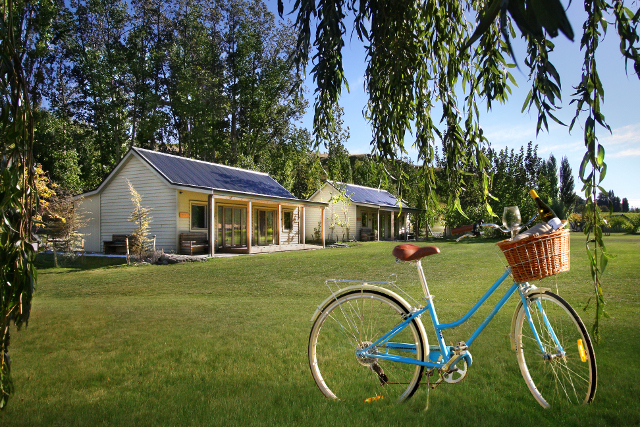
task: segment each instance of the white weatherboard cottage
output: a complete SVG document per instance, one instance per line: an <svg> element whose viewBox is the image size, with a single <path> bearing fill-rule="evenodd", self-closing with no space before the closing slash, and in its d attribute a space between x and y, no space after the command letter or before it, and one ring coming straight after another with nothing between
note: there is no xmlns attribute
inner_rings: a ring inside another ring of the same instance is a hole
<svg viewBox="0 0 640 427"><path fill-rule="evenodd" d="M133 208L127 180L142 197L142 207L152 208L149 235L156 235L156 249L168 252L180 252L182 238L206 242L201 252L211 255L220 252L250 253L305 249L315 246L307 243L306 236L314 235L305 231L305 217L317 210L316 216L322 216L327 203L299 200L267 174L226 166L138 148L131 148L114 169L95 190L82 194L82 201L79 206L87 221L87 226L79 231L85 234L85 251L102 252L105 241L111 241L114 235L130 234L136 228L128 219ZM315 247L324 247L324 241L320 238Z"/></svg>
<svg viewBox="0 0 640 427"><path fill-rule="evenodd" d="M307 234L314 229L318 231L323 227L325 239L330 241L347 240L403 240L408 239L411 232L409 215L420 211L410 207L387 191L368 187L331 181L327 181L320 189L310 197L310 201L329 203L329 207L323 213L318 210L309 213L306 217L306 224ZM348 203L343 199L336 198L340 193L348 198ZM324 219L324 227L320 226Z"/></svg>

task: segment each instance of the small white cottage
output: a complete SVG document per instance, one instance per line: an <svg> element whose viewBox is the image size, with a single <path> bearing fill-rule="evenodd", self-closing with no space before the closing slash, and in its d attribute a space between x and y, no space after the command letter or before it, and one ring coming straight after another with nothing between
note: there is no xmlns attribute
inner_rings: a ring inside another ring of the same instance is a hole
<svg viewBox="0 0 640 427"><path fill-rule="evenodd" d="M168 252L180 252L180 248L188 248L193 241L202 253L234 252L247 253L305 249L314 246L307 243L305 228L307 215L323 216L327 203L298 199L267 174L182 157L138 148L131 148L114 169L95 190L82 194L79 208L84 214L87 225L81 232L85 234L85 250L100 252L104 249L104 242L113 241L115 235L128 235L136 228L128 219L133 208L127 180L142 197L142 205L151 209L150 235L156 235L156 249ZM324 246L324 240L313 242L318 247Z"/></svg>
<svg viewBox="0 0 640 427"><path fill-rule="evenodd" d="M419 212L419 210L411 208L387 191L368 187L331 181L327 181L323 186L310 197L310 201L329 203L328 207L324 212L324 218L321 211L316 211L306 216L306 230L321 229L320 225L324 219L325 239L331 241L358 240L404 240L409 238L411 231L410 214Z"/></svg>

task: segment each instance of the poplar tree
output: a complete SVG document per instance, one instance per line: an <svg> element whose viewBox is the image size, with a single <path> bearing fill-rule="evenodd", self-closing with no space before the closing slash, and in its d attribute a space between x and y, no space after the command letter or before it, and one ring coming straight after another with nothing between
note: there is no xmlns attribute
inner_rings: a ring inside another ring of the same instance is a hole
<svg viewBox="0 0 640 427"><path fill-rule="evenodd" d="M565 209L565 216L568 216L572 212L576 204L577 196L574 190L574 182L573 173L566 155L561 161L559 176L559 198Z"/></svg>

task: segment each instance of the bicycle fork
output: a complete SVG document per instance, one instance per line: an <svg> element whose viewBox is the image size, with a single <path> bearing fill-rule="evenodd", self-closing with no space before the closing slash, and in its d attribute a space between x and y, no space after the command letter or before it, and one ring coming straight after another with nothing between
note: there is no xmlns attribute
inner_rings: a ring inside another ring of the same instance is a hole
<svg viewBox="0 0 640 427"><path fill-rule="evenodd" d="M529 297L534 295L534 292L527 292L527 288L522 285L519 289L520 295L529 326L538 345L542 356L546 360L551 360L560 357L564 357L566 353L559 341L556 334L551 325L548 319L545 311L539 298L533 301L542 321L555 345L557 352L554 354L547 352L537 329L534 323L529 303ZM522 343L516 342L516 345L522 345ZM536 287L534 290L539 291Z"/></svg>

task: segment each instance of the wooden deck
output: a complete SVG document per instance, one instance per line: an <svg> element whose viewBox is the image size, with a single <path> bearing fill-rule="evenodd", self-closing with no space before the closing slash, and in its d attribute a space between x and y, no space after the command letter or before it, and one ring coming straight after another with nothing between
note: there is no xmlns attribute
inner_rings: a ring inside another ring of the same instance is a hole
<svg viewBox="0 0 640 427"><path fill-rule="evenodd" d="M290 251L323 249L322 245L310 244L288 244L284 245L253 246L251 246L251 254L269 253L278 252ZM219 248L215 251L214 256L220 255L241 254L248 254L246 246L243 248L235 248L221 249Z"/></svg>
<svg viewBox="0 0 640 427"><path fill-rule="evenodd" d="M322 245L304 244L287 244L285 245L280 245L258 246L253 246L251 249L251 253L266 253L288 251L306 250L319 249L323 249Z"/></svg>

